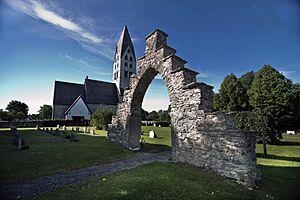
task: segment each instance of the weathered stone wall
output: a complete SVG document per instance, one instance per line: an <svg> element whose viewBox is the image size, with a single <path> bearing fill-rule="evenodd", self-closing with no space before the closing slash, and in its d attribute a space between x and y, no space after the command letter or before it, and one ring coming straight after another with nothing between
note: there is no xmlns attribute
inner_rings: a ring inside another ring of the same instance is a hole
<svg viewBox="0 0 300 200"><path fill-rule="evenodd" d="M146 37L146 45L145 56L138 59L138 71L137 75L132 75L130 81L130 87L124 93L123 103L118 104L117 114L114 116L108 132L108 139L112 142L118 143L132 150L140 150L141 122L141 107L143 99L147 89L151 82L159 72L166 84L171 104L172 153L173 159L202 167L208 168L224 176L234 179L239 183L246 185L248 187L254 187L260 176L259 172L256 166L255 147L255 135L252 133L242 133L236 129L233 116L221 113L209 113L211 109L213 93L212 87L203 83L198 83L196 79L197 73L185 67L186 61L175 55L177 51L167 45L167 34L159 30L156 30Z"/></svg>

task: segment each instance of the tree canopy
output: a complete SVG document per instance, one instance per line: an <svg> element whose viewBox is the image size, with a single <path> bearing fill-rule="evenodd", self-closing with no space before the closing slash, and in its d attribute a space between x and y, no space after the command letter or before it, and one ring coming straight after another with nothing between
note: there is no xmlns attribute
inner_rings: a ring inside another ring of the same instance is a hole
<svg viewBox="0 0 300 200"><path fill-rule="evenodd" d="M52 113L52 106L50 105L46 105L46 104L42 106L41 106L38 112L39 114L40 119L51 119Z"/></svg>
<svg viewBox="0 0 300 200"><path fill-rule="evenodd" d="M247 110L248 106L248 100L247 91L240 80L233 74L231 73L231 74L226 76L223 81L220 88L219 92L216 96L215 94L214 103L214 107L217 111L218 110L229 112L239 111L243 110Z"/></svg>

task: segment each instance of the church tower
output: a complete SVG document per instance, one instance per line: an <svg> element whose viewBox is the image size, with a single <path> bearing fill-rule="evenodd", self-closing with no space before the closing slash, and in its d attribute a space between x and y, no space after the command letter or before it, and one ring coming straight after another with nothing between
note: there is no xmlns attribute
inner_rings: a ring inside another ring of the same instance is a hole
<svg viewBox="0 0 300 200"><path fill-rule="evenodd" d="M122 101L123 93L125 88L129 87L130 79L131 74L136 74L136 59L134 51L134 48L129 34L127 26L125 25L122 32L116 47L113 65L113 81L111 82L115 83L118 89L119 95L119 101Z"/></svg>

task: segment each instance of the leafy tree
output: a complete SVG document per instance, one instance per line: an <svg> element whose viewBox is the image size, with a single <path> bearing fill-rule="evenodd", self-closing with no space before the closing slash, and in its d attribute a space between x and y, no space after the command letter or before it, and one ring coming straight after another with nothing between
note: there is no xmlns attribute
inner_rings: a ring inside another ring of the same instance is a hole
<svg viewBox="0 0 300 200"><path fill-rule="evenodd" d="M141 110L142 120L147 120L149 113L143 109Z"/></svg>
<svg viewBox="0 0 300 200"><path fill-rule="evenodd" d="M91 126L97 127L96 128L101 130L102 129L104 130L108 128L108 124L111 123L112 117L113 113L114 114L112 110L107 108L99 108L94 114L93 112L92 118L90 122Z"/></svg>
<svg viewBox="0 0 300 200"><path fill-rule="evenodd" d="M214 106L215 110L219 110L229 112L247 110L248 108L248 99L247 92L245 88L241 82L234 74L230 74L225 77L222 83L220 88L219 93L214 96Z"/></svg>
<svg viewBox="0 0 300 200"><path fill-rule="evenodd" d="M0 109L0 121L11 121L12 119L11 120L8 112L3 110L4 109Z"/></svg>
<svg viewBox="0 0 300 200"><path fill-rule="evenodd" d="M157 112L158 111L151 111L148 116L147 120L152 121L159 121L159 116Z"/></svg>
<svg viewBox="0 0 300 200"><path fill-rule="evenodd" d="M273 144L277 136L280 136L281 131L284 130L295 117L296 103L297 99L296 96L295 91L292 90L293 86L292 82L284 77L284 75L280 73L275 69L269 65L265 65L256 73L251 87L248 91L251 106L254 108L254 112L258 113L261 108L263 113L263 114L267 119L267 129L269 138Z"/></svg>
<svg viewBox="0 0 300 200"><path fill-rule="evenodd" d="M253 71L249 71L251 72L248 72L241 76L239 79L242 84L246 90L249 90L251 86L255 76L255 73Z"/></svg>
<svg viewBox="0 0 300 200"><path fill-rule="evenodd" d="M39 116L42 120L43 119L51 119L52 113L52 106L50 105L43 105L42 107L41 105L39 112L38 110Z"/></svg>
<svg viewBox="0 0 300 200"><path fill-rule="evenodd" d="M13 101L10 101L6 108L7 111L12 115L13 119L25 119L28 114L28 109L29 109L27 105L26 104L16 100L11 100Z"/></svg>

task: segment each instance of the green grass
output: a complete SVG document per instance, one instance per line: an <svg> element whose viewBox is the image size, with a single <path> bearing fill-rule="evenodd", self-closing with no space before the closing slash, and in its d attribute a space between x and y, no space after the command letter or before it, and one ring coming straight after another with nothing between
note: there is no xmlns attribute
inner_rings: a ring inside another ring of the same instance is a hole
<svg viewBox="0 0 300 200"><path fill-rule="evenodd" d="M284 135L284 139L277 145L268 145L268 159L262 158L262 145L257 145L258 164L262 174L262 182L258 189L250 191L232 181L205 170L184 164L176 163L153 163L113 174L93 180L88 180L62 188L50 193L44 193L37 199L133 199L228 199L296 199L299 195L300 175L300 136L296 135ZM168 139L150 139L144 136L147 142L162 144L169 147ZM143 130L158 129L160 128L148 127L143 127ZM161 133L165 134L166 130ZM158 135L161 132L157 131Z"/></svg>
<svg viewBox="0 0 300 200"><path fill-rule="evenodd" d="M257 162L262 173L262 182L258 189L250 191L232 181L205 170L184 164L176 163L153 163L113 174L93 180L87 180L76 184L61 188L53 192L41 194L38 199L163 199L284 199L295 199L299 196L300 174L300 135L283 135L283 140L276 145L267 145L268 153L267 159L263 157L262 145L257 144ZM17 152L10 141L11 136L7 133L0 132L0 177L3 182L15 182L58 172L111 162L117 160L129 158L133 153L113 144L107 142L105 138L106 131L96 131L96 136L90 136L83 134L78 134L80 143L73 143L58 137L52 136L30 129L22 129L21 134L30 145L30 150ZM141 137L145 140L142 151L149 152L158 152L170 149L171 144L170 128L148 127L141 127L144 133ZM149 130L154 130L158 136L157 140L148 137Z"/></svg>
<svg viewBox="0 0 300 200"><path fill-rule="evenodd" d="M141 143L141 147L142 151L146 152L155 153L164 151L169 150L171 150L171 140L170 127L163 127L143 126L142 129L143 135L141 135L141 141L145 141ZM149 136L148 135L151 130L155 131L156 135L157 133L158 138L149 138Z"/></svg>
<svg viewBox="0 0 300 200"><path fill-rule="evenodd" d="M119 146L108 142L104 136L106 131L97 131L95 136L91 136L83 134L76 134L80 142L71 142L59 136L53 136L41 131L37 131L33 129L27 128L25 129L19 129L20 134L24 139L26 143L30 145L30 149L18 152L11 141L12 137L8 131L0 130L0 177L1 183L12 183L43 176L65 171L73 170L91 166L98 165L124 159L131 157L133 153Z"/></svg>

